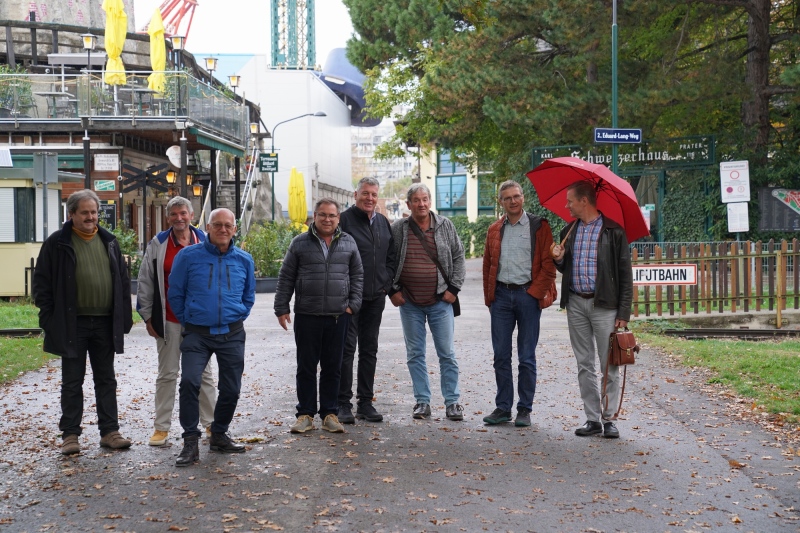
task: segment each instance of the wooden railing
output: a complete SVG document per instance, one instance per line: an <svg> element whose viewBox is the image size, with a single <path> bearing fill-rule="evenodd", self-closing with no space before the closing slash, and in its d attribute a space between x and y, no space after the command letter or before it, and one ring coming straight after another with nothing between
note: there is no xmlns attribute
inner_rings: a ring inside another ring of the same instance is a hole
<svg viewBox="0 0 800 533"><path fill-rule="evenodd" d="M703 243L675 246L654 246L651 253L642 254L636 249L632 250L632 265L697 265L697 282L693 285L635 285L632 308L633 316L705 314L729 312L746 312L767 310L776 312L778 328L782 323L781 312L788 307L795 309L800 308L800 251L797 238L790 241L744 242Z"/></svg>

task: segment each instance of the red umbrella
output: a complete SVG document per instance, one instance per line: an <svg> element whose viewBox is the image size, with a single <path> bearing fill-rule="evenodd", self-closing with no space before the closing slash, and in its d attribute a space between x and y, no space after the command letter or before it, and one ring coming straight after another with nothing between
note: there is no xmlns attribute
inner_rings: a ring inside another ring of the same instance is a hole
<svg viewBox="0 0 800 533"><path fill-rule="evenodd" d="M581 159L570 157L562 157L547 160L527 174L538 195L541 205L568 222L574 219L566 206L566 194L568 186L578 181L587 180L595 183L598 210L605 216L613 220L625 229L628 241L632 242L650 234L633 189L628 182L616 175L603 165L589 163Z"/></svg>

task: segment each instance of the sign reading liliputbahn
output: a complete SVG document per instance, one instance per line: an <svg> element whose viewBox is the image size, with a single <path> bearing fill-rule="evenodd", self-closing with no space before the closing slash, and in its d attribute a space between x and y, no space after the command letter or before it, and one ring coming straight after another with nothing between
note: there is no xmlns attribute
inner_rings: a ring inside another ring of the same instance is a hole
<svg viewBox="0 0 800 533"><path fill-rule="evenodd" d="M697 285L697 265L691 264L660 264L658 265L633 265L633 285Z"/></svg>

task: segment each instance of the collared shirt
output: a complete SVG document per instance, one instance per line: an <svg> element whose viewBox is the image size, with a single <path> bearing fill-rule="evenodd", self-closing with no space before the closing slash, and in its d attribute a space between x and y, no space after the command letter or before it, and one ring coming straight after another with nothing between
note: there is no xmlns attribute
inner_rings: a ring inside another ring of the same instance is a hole
<svg viewBox="0 0 800 533"><path fill-rule="evenodd" d="M597 249L600 232L603 224L602 214L588 224L580 220L575 232L572 256L572 263L571 290L581 293L595 293L595 288L597 268Z"/></svg>
<svg viewBox="0 0 800 533"><path fill-rule="evenodd" d="M519 220L513 224L506 218L504 222L501 250L498 267L497 281L501 283L523 285L531 282L531 253L530 220L527 214L523 211Z"/></svg>

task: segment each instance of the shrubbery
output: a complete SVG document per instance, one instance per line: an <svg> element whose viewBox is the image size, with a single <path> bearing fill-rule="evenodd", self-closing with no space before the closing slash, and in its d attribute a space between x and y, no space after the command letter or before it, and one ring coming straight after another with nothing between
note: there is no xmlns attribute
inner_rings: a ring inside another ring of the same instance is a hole
<svg viewBox="0 0 800 533"><path fill-rule="evenodd" d="M264 222L251 227L240 247L252 255L255 263L256 277L277 277L285 254L293 238L303 231L288 221L277 221L275 222Z"/></svg>

